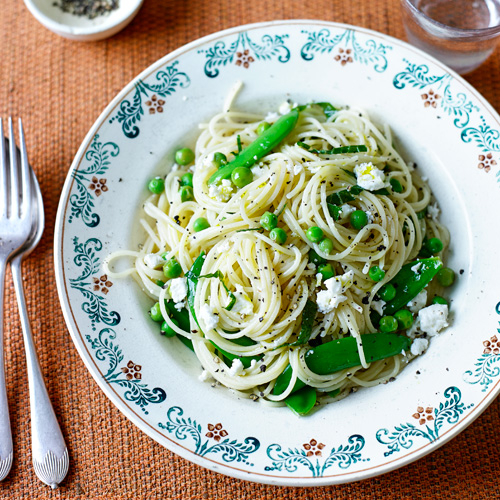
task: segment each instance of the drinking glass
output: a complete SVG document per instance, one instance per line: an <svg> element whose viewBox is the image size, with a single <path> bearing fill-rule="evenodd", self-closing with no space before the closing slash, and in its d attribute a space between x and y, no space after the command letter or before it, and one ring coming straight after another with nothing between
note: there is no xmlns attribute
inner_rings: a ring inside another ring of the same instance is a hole
<svg viewBox="0 0 500 500"><path fill-rule="evenodd" d="M500 34L500 0L401 0L403 20L408 38L411 43L434 56L459 73L464 74L474 70L486 60L494 50Z"/></svg>

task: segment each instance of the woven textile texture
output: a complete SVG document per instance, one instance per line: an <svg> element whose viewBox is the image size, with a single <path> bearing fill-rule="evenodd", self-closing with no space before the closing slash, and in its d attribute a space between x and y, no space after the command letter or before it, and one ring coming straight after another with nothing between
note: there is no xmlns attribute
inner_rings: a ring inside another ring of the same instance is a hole
<svg viewBox="0 0 500 500"><path fill-rule="evenodd" d="M29 155L41 185L46 205L47 226L39 247L25 264L27 299L41 363L51 397L69 447L71 467L67 478L58 490L52 491L37 480L31 465L28 393L24 354L13 287L8 272L5 302L6 374L16 457L11 473L0 485L0 498L21 499L269 499L485 499L500 498L500 457L498 441L500 401L496 401L464 432L429 456L394 472L358 483L322 488L282 488L255 484L226 477L198 467L166 450L140 431L116 409L97 386L79 357L66 328L56 291L53 262L53 232L59 196L73 158L88 130L107 104L125 84L160 57L186 43L213 32L241 24L278 19L317 18L362 26L405 40L398 0L317 0L313 3L285 0L276 2L231 0L146 0L138 15L128 28L106 41L87 43L69 41L49 32L32 17L21 0L3 0L0 12L0 116L22 116L26 132ZM484 65L466 78L500 112L500 53L498 49Z"/></svg>

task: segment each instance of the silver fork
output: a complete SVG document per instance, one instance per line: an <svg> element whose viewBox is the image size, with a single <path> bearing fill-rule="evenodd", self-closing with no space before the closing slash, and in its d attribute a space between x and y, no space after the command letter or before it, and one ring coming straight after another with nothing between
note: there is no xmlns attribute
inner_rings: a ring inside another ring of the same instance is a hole
<svg viewBox="0 0 500 500"><path fill-rule="evenodd" d="M0 118L0 480L4 479L10 471L13 458L13 450L5 380L3 343L3 311L5 272L7 263L10 257L25 244L31 233L31 181L25 146L21 148L21 177L19 173L17 162L17 151L13 132L12 121L9 117L9 158L7 158L7 150L3 133L3 124Z"/></svg>
<svg viewBox="0 0 500 500"><path fill-rule="evenodd" d="M7 216L12 220L12 214L17 214L16 224L17 234L28 232L21 245L9 253L11 268L21 319L27 362L31 415L32 462L36 473L40 480L54 488L64 479L68 470L69 462L67 448L45 386L32 335L23 288L22 271L22 261L37 245L42 235L45 221L42 195L35 175L29 166L21 120L19 120L20 162L21 179L11 185L9 203L5 204L9 208ZM17 154L11 119L9 119L10 167L9 173L11 180L18 176ZM2 127L0 119L0 141L4 143ZM3 238L3 219L0 219L0 234ZM18 207L12 205L13 199L17 200ZM3 154L3 167L7 158ZM10 437L11 449L12 451L12 441Z"/></svg>

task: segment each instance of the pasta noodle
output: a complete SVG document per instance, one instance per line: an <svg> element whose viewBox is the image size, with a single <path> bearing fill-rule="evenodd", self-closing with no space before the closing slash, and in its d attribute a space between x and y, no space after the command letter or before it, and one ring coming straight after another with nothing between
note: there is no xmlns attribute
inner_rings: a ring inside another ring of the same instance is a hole
<svg viewBox="0 0 500 500"><path fill-rule="evenodd" d="M214 153L223 153L228 160L258 139L258 127L262 122L275 123L280 116L276 113L265 115L232 110L236 88L222 111L204 125L196 143L194 163L190 167L175 165L164 179L164 191L145 200L141 223L147 234L138 251L125 253L134 258L134 266L121 273L114 273L112 263L125 254L121 250L109 256L105 270L110 276L123 277L133 275L152 299L158 302L166 328L190 341L203 370L203 378L220 383L243 397L255 399L269 405L281 405L292 392L297 378L316 389L319 402L327 403L341 398L360 387L367 387L392 380L415 354L411 350L371 362L366 357L362 347L364 334L377 332L377 314L383 307L378 295L384 285L391 281L406 263L417 259L426 240L437 237L443 244L439 256L449 244L449 233L437 218L437 205L431 205L431 192L412 164L406 163L394 147L390 128L376 126L366 112L350 108L326 113L324 106L311 105L302 108L296 125L283 141L251 166L253 181L239 188L231 180L209 184L216 170ZM321 375L309 369L305 354L314 346L347 337L356 338L360 364ZM186 303L186 288L177 302L171 280L166 280L162 267L164 262L174 258L183 270L175 286L186 287L186 276L201 253L205 256L191 304ZM306 342L298 343L305 309L310 300L319 307ZM286 242L280 242L259 222L266 211L277 215L278 225L286 234ZM384 188L350 191L369 172L379 175ZM167 301L174 301L178 312L191 310L189 331L181 327ZM181 180L187 172L192 172L192 198L182 202L180 191ZM330 195L347 190L355 195L332 213ZM331 241L330 251L308 237L308 228L321 229L323 237ZM283 392L272 391L277 379L290 364L292 375ZM354 210L365 212L366 223L357 228L351 216ZM333 148L366 145L353 153L327 153ZM374 265L384 272L381 281L374 281L369 274ZM426 289L428 300L438 292L433 282ZM202 217L209 223L201 230L196 230L195 221ZM427 335L415 326L410 336L421 338ZM332 277L320 273L320 268L333 270ZM338 287L336 294L329 294L329 285ZM243 367L242 359L251 361Z"/></svg>

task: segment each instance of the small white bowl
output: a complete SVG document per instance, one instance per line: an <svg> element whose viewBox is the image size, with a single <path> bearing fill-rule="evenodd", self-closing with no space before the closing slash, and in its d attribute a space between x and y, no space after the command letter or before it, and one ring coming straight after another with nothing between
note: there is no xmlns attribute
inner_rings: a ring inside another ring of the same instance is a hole
<svg viewBox="0 0 500 500"><path fill-rule="evenodd" d="M94 41L103 39L112 36L121 30L129 24L138 12L144 0L122 0L118 8L106 14L90 19L84 16L78 16L68 13L63 12L59 7L53 5L55 0L24 0L26 6L33 16L44 26L55 33L63 37L74 40L83 41Z"/></svg>

